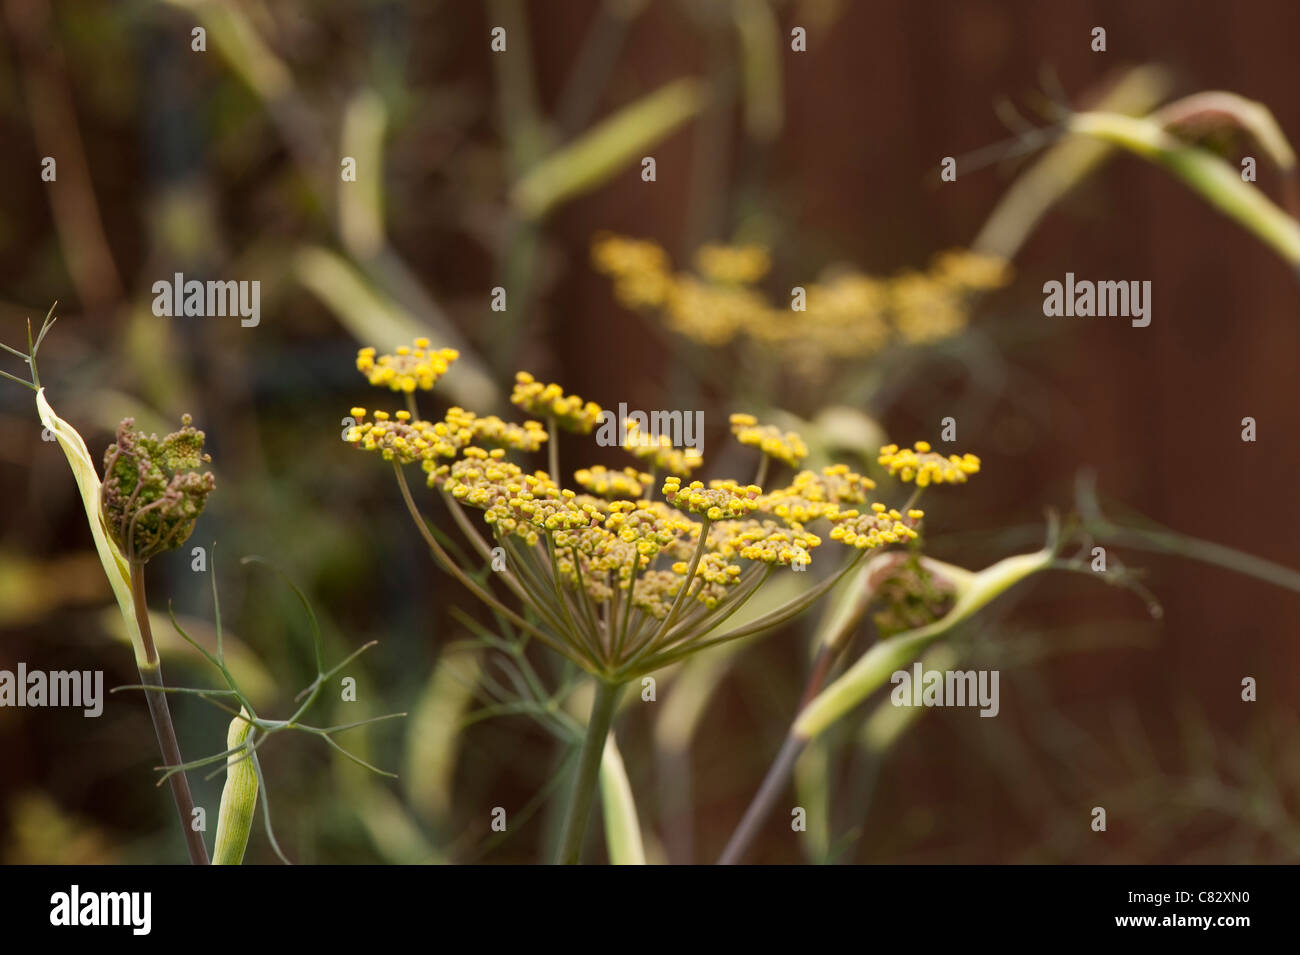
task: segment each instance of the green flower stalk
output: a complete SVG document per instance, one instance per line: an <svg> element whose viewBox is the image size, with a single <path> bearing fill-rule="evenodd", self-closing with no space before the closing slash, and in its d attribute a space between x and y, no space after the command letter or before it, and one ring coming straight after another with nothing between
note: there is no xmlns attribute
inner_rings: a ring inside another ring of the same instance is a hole
<svg viewBox="0 0 1300 955"><path fill-rule="evenodd" d="M1189 144L1166 131L1159 117L1141 119L1106 113L1085 112L1071 115L1066 126L1070 132L1091 136L1132 153L1167 170L1218 210L1255 235L1294 269L1300 271L1300 223L1272 201L1253 184L1243 181L1239 170L1209 150ZM1287 164L1295 162L1283 138L1280 148ZM1271 141L1269 137L1264 140L1266 150Z"/></svg>

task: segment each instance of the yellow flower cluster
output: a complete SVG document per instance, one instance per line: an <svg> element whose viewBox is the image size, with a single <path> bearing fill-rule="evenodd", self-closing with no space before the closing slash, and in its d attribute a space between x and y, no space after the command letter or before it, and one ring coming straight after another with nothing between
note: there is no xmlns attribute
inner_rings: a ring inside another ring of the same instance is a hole
<svg viewBox="0 0 1300 955"><path fill-rule="evenodd" d="M881 448L879 462L889 470L890 474L905 482L915 481L917 487L925 487L933 483L964 483L969 475L977 473L980 468L980 459L973 454L951 455L946 456L932 451L929 442L917 441L912 449L901 448L892 444Z"/></svg>
<svg viewBox="0 0 1300 955"><path fill-rule="evenodd" d="M648 574L656 573L650 565L662 554L677 560L694 549L688 544L692 534L697 535L700 527L660 502L647 500L635 502L613 502L605 525L595 524L570 530L557 530L553 534L559 569L567 583L577 586L579 581L593 599L604 600L614 596L613 585L624 591L632 589L634 574L644 571L636 580L635 591L640 592ZM572 560L576 553L578 565Z"/></svg>
<svg viewBox="0 0 1300 955"><path fill-rule="evenodd" d="M793 432L782 433L775 425L759 425L754 415L737 413L730 416L730 423L732 432L741 444L758 448L767 456L795 467L808 455L808 448L800 436Z"/></svg>
<svg viewBox="0 0 1300 955"><path fill-rule="evenodd" d="M713 551L704 554L696 568L692 584L696 599L712 610L725 598L727 590L739 583L743 572L740 566L729 561L726 556L719 552ZM690 568L687 561L679 561L672 566L672 573L684 580L687 572ZM693 581L699 581L698 585Z"/></svg>
<svg viewBox="0 0 1300 955"><path fill-rule="evenodd" d="M624 541L600 527L593 526L571 530L560 530L553 533L558 568L563 579L570 585L577 585L580 574L582 585L593 599L606 600L613 596L615 584L621 591L628 588L635 572L647 568L653 558L639 553L635 545ZM574 564L573 558L576 553L579 564Z"/></svg>
<svg viewBox="0 0 1300 955"><path fill-rule="evenodd" d="M546 531L567 530L583 527L598 526L605 519L598 510L589 504L579 503L573 490L557 488L545 475L538 474L525 477L525 487L506 500L505 506L531 524Z"/></svg>
<svg viewBox="0 0 1300 955"><path fill-rule="evenodd" d="M935 256L932 265L932 276L939 281L961 291L996 289L1010 283L1012 276L1010 264L1003 258L958 249L942 252Z"/></svg>
<svg viewBox="0 0 1300 955"><path fill-rule="evenodd" d="M913 525L923 517L923 512L917 509L909 510L905 521L904 515L895 509L887 509L884 504L876 502L868 512L844 511L830 518L833 527L830 533L831 538L858 549L869 549L916 539L919 534Z"/></svg>
<svg viewBox="0 0 1300 955"><path fill-rule="evenodd" d="M507 423L495 416L481 418L458 407L449 408L443 421L433 422L413 418L407 410L400 410L391 415L383 411L373 411L373 421L366 421L366 408L351 408L351 415L358 421L345 433L345 440L362 450L379 452L385 460L395 460L403 464L422 462L425 472L432 472L437 458L450 458L475 441L482 441L502 447L531 452L538 450L548 435L538 422L528 420L522 425Z"/></svg>
<svg viewBox="0 0 1300 955"><path fill-rule="evenodd" d="M723 521L715 528L720 537L719 552L725 556L737 555L742 558L778 566L808 566L811 562L810 551L821 544L821 538L796 526L788 526L768 520Z"/></svg>
<svg viewBox="0 0 1300 955"><path fill-rule="evenodd" d="M685 582L684 573L675 573L669 570L653 569L644 572L637 578L632 597L633 606L649 616L661 621L667 617L678 593Z"/></svg>
<svg viewBox="0 0 1300 955"><path fill-rule="evenodd" d="M741 485L733 480L712 480L707 487L700 481L694 481L682 489L680 476L672 475L666 478L661 491L667 501L680 509L706 516L711 521L732 519L746 515L756 509L761 489L755 485Z"/></svg>
<svg viewBox="0 0 1300 955"><path fill-rule="evenodd" d="M726 559L731 555L718 550L705 553L696 568L695 577L702 580L706 583L730 586L737 583L742 574L742 568ZM684 576L689 569L689 561L676 561L672 566L673 572Z"/></svg>
<svg viewBox="0 0 1300 955"><path fill-rule="evenodd" d="M366 420L366 408L351 408L351 414L357 421L345 434L345 441L363 450L378 452L384 460L407 464L422 461L430 471L436 458L454 457L464 442L443 425L415 419L404 409L391 416L385 411L374 411L372 421Z"/></svg>
<svg viewBox="0 0 1300 955"><path fill-rule="evenodd" d="M620 471L611 471L600 465L595 465L575 472L575 480L580 486L594 494L612 498L635 499L641 498L652 483L651 474L640 472L630 466Z"/></svg>
<svg viewBox="0 0 1300 955"><path fill-rule="evenodd" d="M574 491L560 488L543 472L525 475L518 466L505 460L502 448L490 451L470 446L456 462L435 470L430 483L438 483L456 499L485 511L484 520L502 533L518 535L531 545L540 542L539 529L547 532L597 526L605 521L604 515L590 503L578 501Z"/></svg>
<svg viewBox="0 0 1300 955"><path fill-rule="evenodd" d="M840 358L868 357L882 351L895 336L888 318L891 300L890 281L856 273L831 275L807 287L806 313L789 314L788 309L755 327L753 336L772 350L789 351L806 364L819 357Z"/></svg>
<svg viewBox="0 0 1300 955"><path fill-rule="evenodd" d="M669 328L699 343L711 346L724 346L743 333L756 334L771 318L772 311L765 296L750 287L714 284L689 275L677 276L669 290L664 306L663 316Z"/></svg>
<svg viewBox="0 0 1300 955"><path fill-rule="evenodd" d="M376 355L376 348L364 347L359 350L356 361L356 368L365 375L371 385L388 388L396 392L412 393L417 390L431 390L436 382L459 357L459 352L450 348L431 350L428 338L417 338L412 346L400 346L391 354Z"/></svg>
<svg viewBox="0 0 1300 955"><path fill-rule="evenodd" d="M667 514L650 501L616 501L611 506L611 512L605 520L604 527L624 542L635 545L641 555L652 558L691 530L691 522L676 514Z"/></svg>
<svg viewBox="0 0 1300 955"><path fill-rule="evenodd" d="M715 283L747 285L756 283L768 273L771 265L770 253L765 247L756 245L730 246L719 244L706 244L697 251L695 259L696 268L700 274Z"/></svg>
<svg viewBox="0 0 1300 955"><path fill-rule="evenodd" d="M596 237L592 250L593 263L597 270L615 277L615 295L622 304L630 308L657 307L664 304L673 284L669 258L665 250L655 243L602 233Z"/></svg>
<svg viewBox="0 0 1300 955"><path fill-rule="evenodd" d="M496 449L490 452L476 447L467 447L463 456L451 464L438 467L431 475L431 484L437 484L459 501L484 510L490 510L502 501L508 500L511 489L522 489L524 475L518 465L504 459L504 450ZM501 529L508 532L514 529L513 525Z"/></svg>
<svg viewBox="0 0 1300 955"><path fill-rule="evenodd" d="M666 474L656 500L653 475L630 466L616 471L597 464L574 473L580 492L562 486L545 471L530 472L508 459L508 452L538 452L549 436L537 419L516 424L451 406L440 421L424 421L405 409L392 413L355 408L346 441L400 465L420 462L429 483L458 503L481 510L491 538L506 546L510 589L533 604L537 620L565 644L568 655L596 673L619 665L638 666L644 652L671 658L678 644L704 633L701 608L718 609L735 593L749 594L772 567L806 568L823 538L805 527L816 519L830 522L829 538L861 551L916 540L923 512L911 508L905 514L869 500L875 482L841 464L796 473L789 486L765 494L760 487L731 480L691 481L688 474L701 463L698 453L673 448L666 436L647 441L629 421L625 448ZM909 450L891 444L881 449L879 461L894 477L920 485L963 482L981 466L974 454L942 456L921 441ZM552 418L569 429L590 433L600 419L600 408L520 372L512 401L532 414ZM761 424L751 415L735 414L730 423L737 440L795 468L809 452L799 435ZM752 280L767 268L765 252L711 249L699 261L716 288ZM390 369L377 376L390 385L409 370L415 384L398 383L396 391L423 387L421 375L388 360L367 367ZM943 266L953 283L986 279L972 263L946 259ZM618 262L651 257L645 248L621 249L607 258ZM418 340L416 351L384 358L440 356ZM670 618L687 628L663 632L660 624Z"/></svg>
<svg viewBox="0 0 1300 955"><path fill-rule="evenodd" d="M920 345L934 343L953 337L963 330L967 322L967 314L963 296L946 283L935 280L932 275L910 272L896 277L890 285L891 307L898 334L905 343Z"/></svg>
<svg viewBox="0 0 1300 955"><path fill-rule="evenodd" d="M602 409L593 402L585 402L576 395L565 395L559 384L544 384L537 381L529 372L521 371L516 374L516 382L510 401L534 416L554 418L557 424L567 430L588 435L600 420Z"/></svg>
<svg viewBox="0 0 1300 955"><path fill-rule="evenodd" d="M433 425L436 432L445 435L456 442L458 448L477 442L487 443L500 447L529 452L537 452L548 438L545 428L538 421L526 420L523 424L509 423L494 415L482 417L454 405L447 411L443 421Z"/></svg>
<svg viewBox="0 0 1300 955"><path fill-rule="evenodd" d="M908 271L892 277L876 277L852 270L830 271L817 282L805 283L801 313L795 299L772 302L753 286L768 274L771 262L768 250L758 246L706 245L696 252L696 274L672 271L666 251L654 243L604 233L594 238L592 255L595 268L613 279L615 297L627 308L660 310L667 325L690 339L711 346L721 346L744 336L809 369L826 359L866 357L892 344L921 345L943 340L963 331L969 319L969 305L973 295L1005 286L1012 276L1008 262L1000 258L959 249L938 253L927 271Z"/></svg>
<svg viewBox="0 0 1300 955"><path fill-rule="evenodd" d="M649 461L651 467L672 474L686 476L702 464L702 457L698 451L690 448L680 449L674 447L668 435L660 433L653 437L641 434L635 420L626 420L626 435L623 448L639 460Z"/></svg>
<svg viewBox="0 0 1300 955"><path fill-rule="evenodd" d="M450 408L446 420L450 424L453 412L457 412L469 420L470 440L492 444L494 446L528 452L537 452L549 438L545 428L539 421L526 420L521 424L506 422L494 415L480 417L458 408Z"/></svg>
<svg viewBox="0 0 1300 955"><path fill-rule="evenodd" d="M824 517L832 517L838 514L842 505L861 505L866 502L869 491L875 488L875 482L869 478L851 471L847 465L838 464L824 468L820 473L808 470L799 472L789 486L762 496L759 501L759 510L772 514L789 523L800 525Z"/></svg>

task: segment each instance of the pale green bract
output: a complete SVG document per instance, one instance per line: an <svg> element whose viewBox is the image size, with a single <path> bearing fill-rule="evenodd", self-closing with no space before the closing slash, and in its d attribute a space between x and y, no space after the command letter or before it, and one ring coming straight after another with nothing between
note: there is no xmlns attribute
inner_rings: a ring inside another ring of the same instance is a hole
<svg viewBox="0 0 1300 955"><path fill-rule="evenodd" d="M143 639L135 613L129 563L108 534L102 520L100 506L100 477L82 437L71 425L56 414L46 398L42 387L37 393L36 402L41 422L54 436L64 451L80 491L87 518L100 560L115 596L136 656L137 664L142 667L151 666L146 657Z"/></svg>
<svg viewBox="0 0 1300 955"><path fill-rule="evenodd" d="M600 770L599 785L601 794L609 860L614 865L646 865L645 853L635 801L625 767L613 733L607 735Z"/></svg>

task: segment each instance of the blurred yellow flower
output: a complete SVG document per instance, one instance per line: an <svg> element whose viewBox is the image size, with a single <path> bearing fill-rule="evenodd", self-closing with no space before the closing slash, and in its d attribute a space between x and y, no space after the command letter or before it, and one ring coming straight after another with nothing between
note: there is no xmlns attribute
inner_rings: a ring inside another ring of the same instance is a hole
<svg viewBox="0 0 1300 955"><path fill-rule="evenodd" d="M765 455L795 467L808 455L808 448L800 436L792 431L783 433L774 425L759 425L754 415L738 413L731 415L730 422L732 433L742 445L756 447Z"/></svg>
<svg viewBox="0 0 1300 955"><path fill-rule="evenodd" d="M447 348L430 351L428 338L416 338L412 346L400 346L391 354L376 355L375 347L364 347L359 350L356 362L357 369L366 376L372 386L386 387L396 392L411 393L417 390L431 390L436 382L460 356L455 349Z"/></svg>

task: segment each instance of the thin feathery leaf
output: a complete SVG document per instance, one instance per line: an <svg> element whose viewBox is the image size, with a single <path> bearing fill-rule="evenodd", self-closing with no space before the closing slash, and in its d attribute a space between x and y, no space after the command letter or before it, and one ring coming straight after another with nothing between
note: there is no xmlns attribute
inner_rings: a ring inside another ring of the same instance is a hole
<svg viewBox="0 0 1300 955"><path fill-rule="evenodd" d="M241 564L260 563L268 567L278 574L291 589L298 598L308 617L312 633L318 675L322 673L323 667L322 637L317 617L304 593L282 569L272 561L257 555L249 555L241 559Z"/></svg>
<svg viewBox="0 0 1300 955"><path fill-rule="evenodd" d="M285 865L294 865L281 848L275 836L272 825L266 781L259 761L254 754L252 758L254 768L257 773L259 794L259 798L262 804L264 820L268 838L274 852Z"/></svg>
<svg viewBox="0 0 1300 955"><path fill-rule="evenodd" d="M9 373L0 370L0 376L15 382L34 391L39 390L33 382L19 378Z"/></svg>
<svg viewBox="0 0 1300 955"><path fill-rule="evenodd" d="M337 751L356 764L386 778L398 779L397 774L382 770L352 753L332 739L328 734L317 734Z"/></svg>
<svg viewBox="0 0 1300 955"><path fill-rule="evenodd" d="M175 615L173 603L169 599L168 606L169 616L174 629L184 640L225 675L225 669L223 663L191 637L179 624Z"/></svg>
<svg viewBox="0 0 1300 955"><path fill-rule="evenodd" d="M327 734L345 731L351 729L397 718L409 716L407 712L397 712L373 717L349 723L328 727L313 727L298 725L292 728Z"/></svg>

